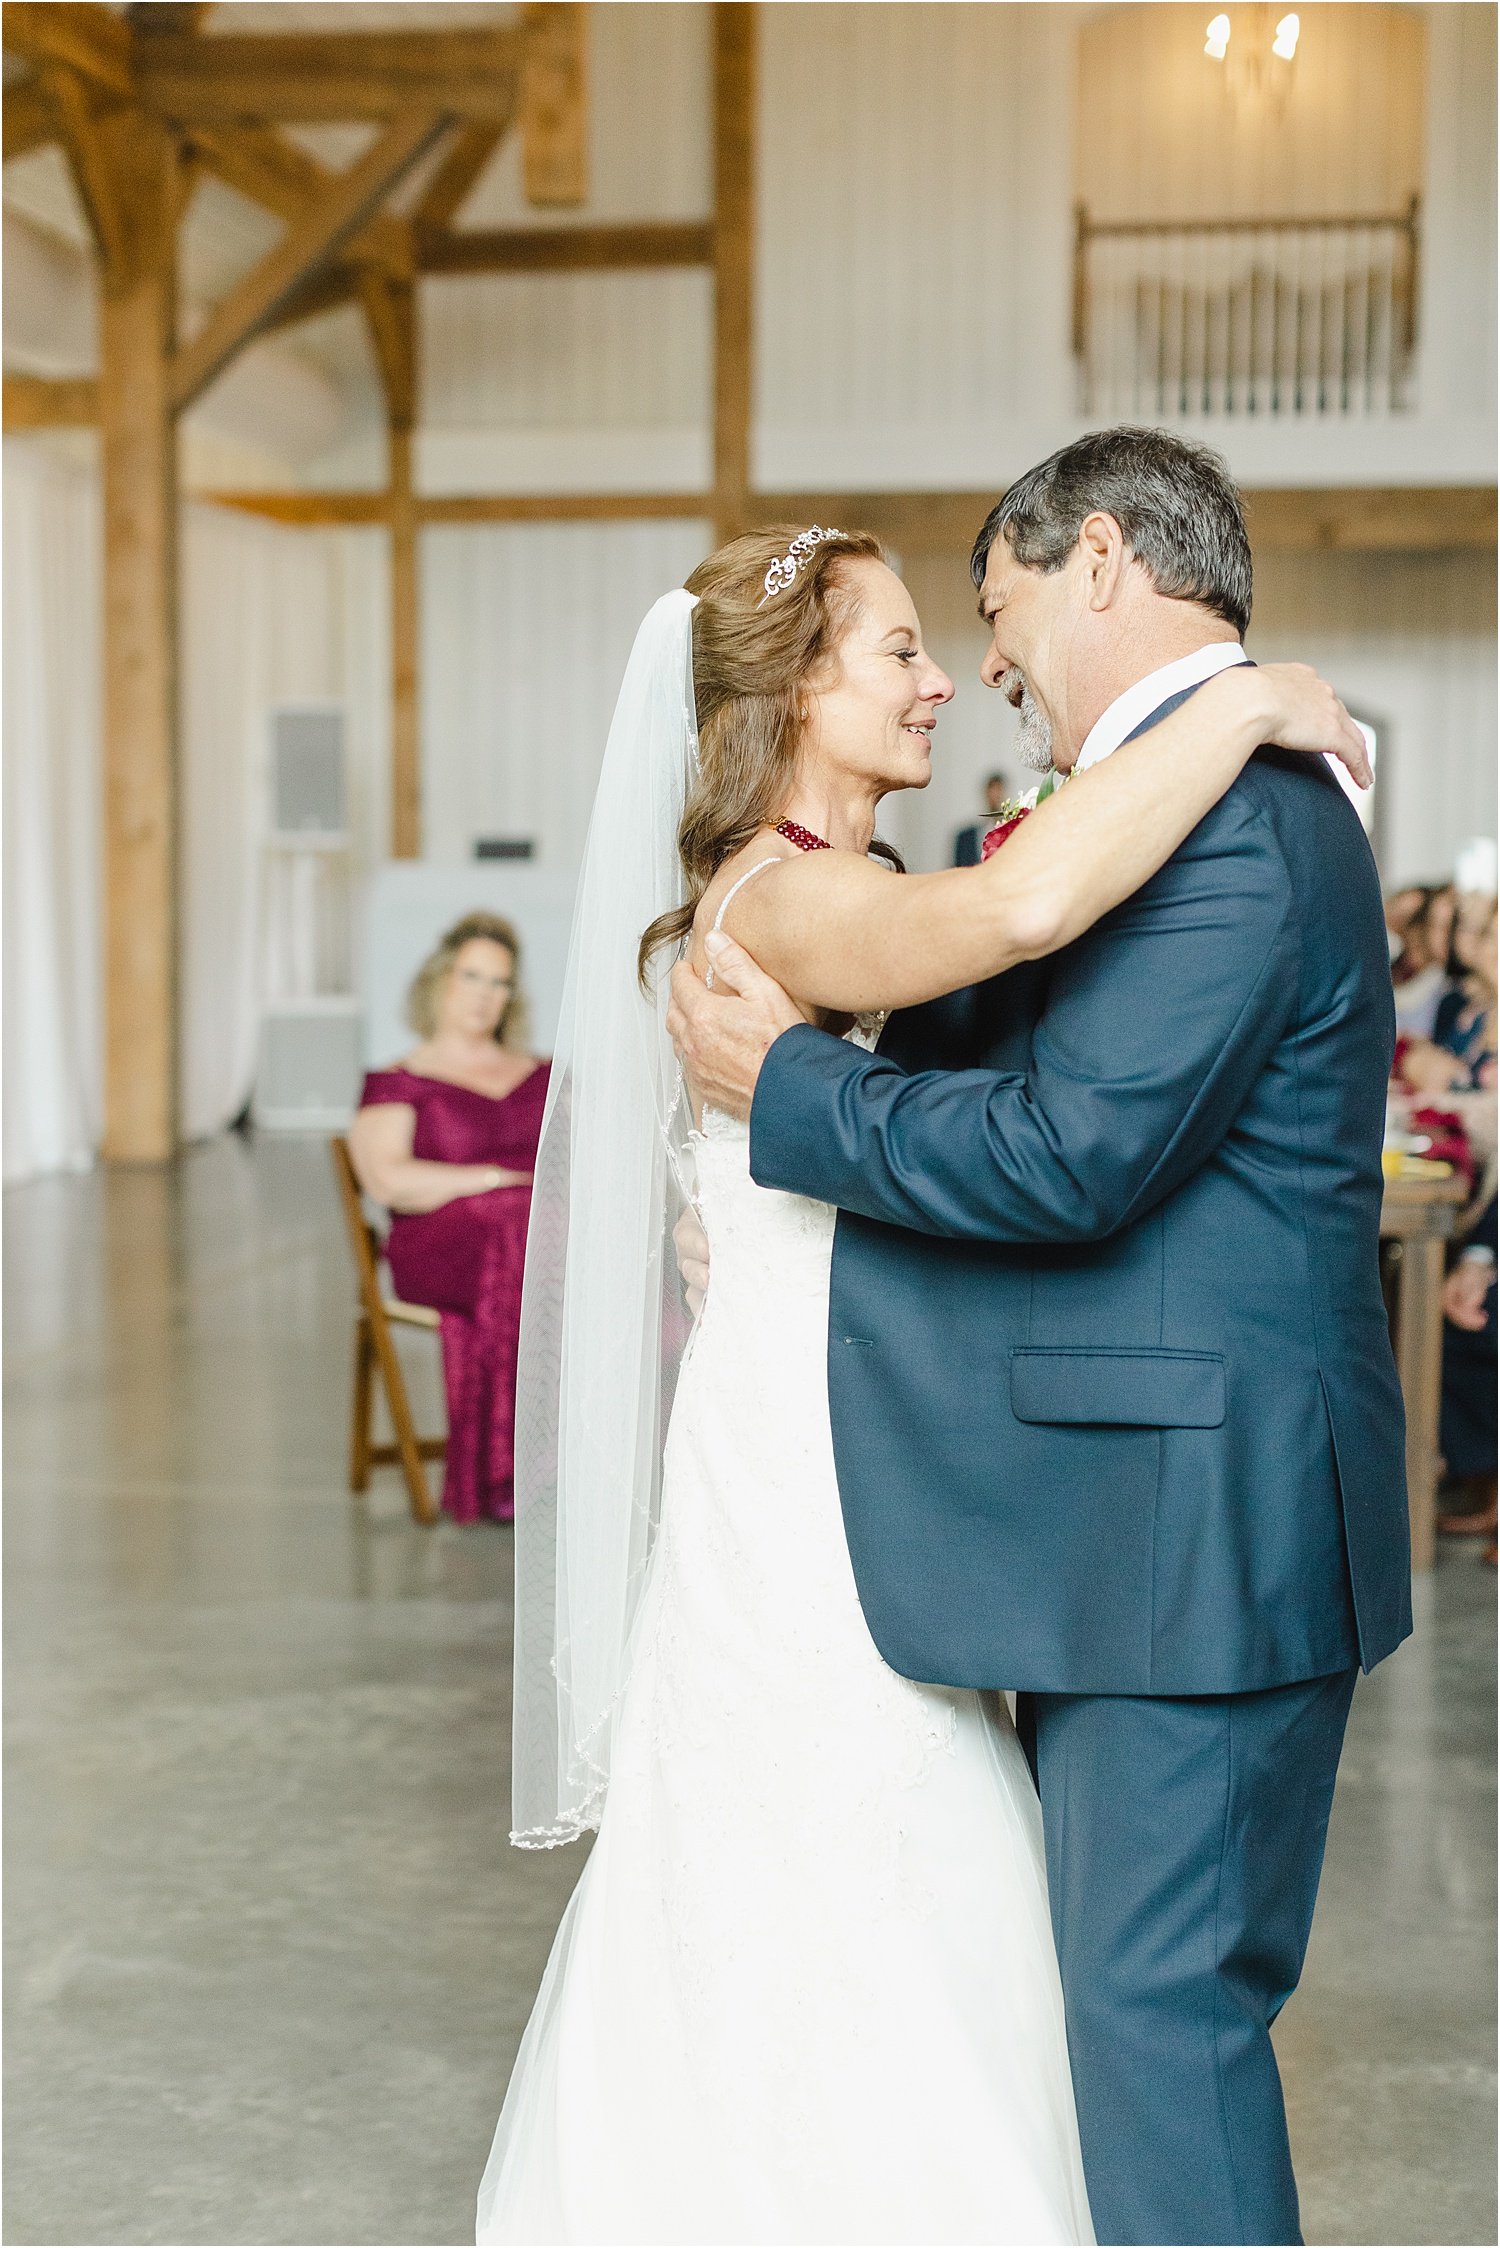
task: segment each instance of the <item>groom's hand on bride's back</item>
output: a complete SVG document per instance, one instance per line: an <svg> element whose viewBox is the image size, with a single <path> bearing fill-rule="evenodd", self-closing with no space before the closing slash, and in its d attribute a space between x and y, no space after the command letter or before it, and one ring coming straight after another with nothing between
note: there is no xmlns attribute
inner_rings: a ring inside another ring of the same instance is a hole
<svg viewBox="0 0 1500 2248"><path fill-rule="evenodd" d="M696 1320L703 1308L710 1278L710 1247L708 1238L695 1208L689 1206L678 1220L672 1235L676 1259L689 1313Z"/></svg>
<svg viewBox="0 0 1500 2248"><path fill-rule="evenodd" d="M673 974L667 1027L699 1105L744 1119L749 1115L758 1076L766 1054L783 1032L806 1019L780 985L764 973L738 943L717 931L705 940L715 979L712 992L690 963L681 963Z"/></svg>

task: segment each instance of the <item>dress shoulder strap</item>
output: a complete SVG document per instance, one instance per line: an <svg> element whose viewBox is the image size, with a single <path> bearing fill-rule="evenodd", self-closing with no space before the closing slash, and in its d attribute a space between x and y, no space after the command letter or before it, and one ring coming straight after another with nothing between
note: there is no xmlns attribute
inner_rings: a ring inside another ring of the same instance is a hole
<svg viewBox="0 0 1500 2248"><path fill-rule="evenodd" d="M713 925L714 932L721 931L725 916L736 895L762 871L781 862L780 855L771 855L757 863L735 881L725 895L717 911ZM711 966L706 971L705 982L707 988L712 988L714 981L714 972Z"/></svg>

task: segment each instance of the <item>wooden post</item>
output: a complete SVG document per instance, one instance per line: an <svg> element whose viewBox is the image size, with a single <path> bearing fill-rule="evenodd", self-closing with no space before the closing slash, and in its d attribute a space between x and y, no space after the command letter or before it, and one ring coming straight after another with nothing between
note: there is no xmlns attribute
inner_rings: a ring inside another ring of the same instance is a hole
<svg viewBox="0 0 1500 2248"><path fill-rule="evenodd" d="M391 850L394 858L417 858L421 852L420 627L418 568L418 524L412 472L412 455L417 393L416 311L413 287L383 283L390 323L404 340L404 369L398 376L382 350L389 417L392 712L392 787Z"/></svg>
<svg viewBox="0 0 1500 2248"><path fill-rule="evenodd" d="M715 535L719 543L750 526L750 443L752 400L754 237L754 136L758 21L753 0L718 0L714 11L715 351L713 468Z"/></svg>
<svg viewBox="0 0 1500 2248"><path fill-rule="evenodd" d="M527 202L536 207L581 207L588 199L588 172L586 66L587 16L581 0L543 0L525 10L526 49L521 78L522 173Z"/></svg>
<svg viewBox="0 0 1500 2248"><path fill-rule="evenodd" d="M178 1071L177 479L170 373L175 317L175 159L169 136L156 121L130 113L98 124L104 159L113 178L121 224L118 259L102 271L100 416L104 507L104 900L105 1026L104 1157L121 1162L160 1162L171 1156L177 1143Z"/></svg>

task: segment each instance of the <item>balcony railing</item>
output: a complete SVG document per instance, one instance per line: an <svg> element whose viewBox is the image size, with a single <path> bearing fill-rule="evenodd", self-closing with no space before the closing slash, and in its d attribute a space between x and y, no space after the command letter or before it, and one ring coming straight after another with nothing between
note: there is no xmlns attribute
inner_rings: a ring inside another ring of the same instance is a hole
<svg viewBox="0 0 1500 2248"><path fill-rule="evenodd" d="M1419 205L1415 197L1405 215L1261 220L1099 221L1077 206L1072 338L1085 414L1179 419L1197 416L1360 417L1399 412L1409 404L1419 269Z"/></svg>

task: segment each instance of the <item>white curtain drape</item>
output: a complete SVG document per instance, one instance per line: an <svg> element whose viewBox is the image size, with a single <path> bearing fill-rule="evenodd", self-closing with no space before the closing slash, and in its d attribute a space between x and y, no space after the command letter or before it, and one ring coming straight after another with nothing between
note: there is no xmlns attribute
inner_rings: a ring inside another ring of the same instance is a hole
<svg viewBox="0 0 1500 2248"><path fill-rule="evenodd" d="M198 1139L220 1129L242 1109L253 1083L259 1019L261 846L270 822L270 710L279 703L339 701L341 636L337 544L328 535L311 535L211 506L189 506L184 512L180 573L182 591L181 1118L184 1137Z"/></svg>
<svg viewBox="0 0 1500 2248"><path fill-rule="evenodd" d="M97 476L86 466L34 441L10 439L4 443L3 785L4 1077L3 1171L6 1179L88 1164L98 1143L102 1087L99 930L101 872L99 798L100 513Z"/></svg>
<svg viewBox="0 0 1500 2248"><path fill-rule="evenodd" d="M98 467L49 439L6 440L4 527L4 1179L88 1164L97 1150L102 1109L101 746L101 536ZM374 588L369 555L340 533L295 531L210 506L184 508L181 551L182 1033L180 1090L183 1134L194 1139L224 1127L242 1108L252 1085L257 1042L261 841L269 820L269 713L277 702L343 701L350 663L359 664L372 636L362 623ZM359 829L372 829L380 787L360 771L351 789ZM358 770L365 741L358 725L350 730L351 764ZM372 693L366 681L356 702L366 711Z"/></svg>

